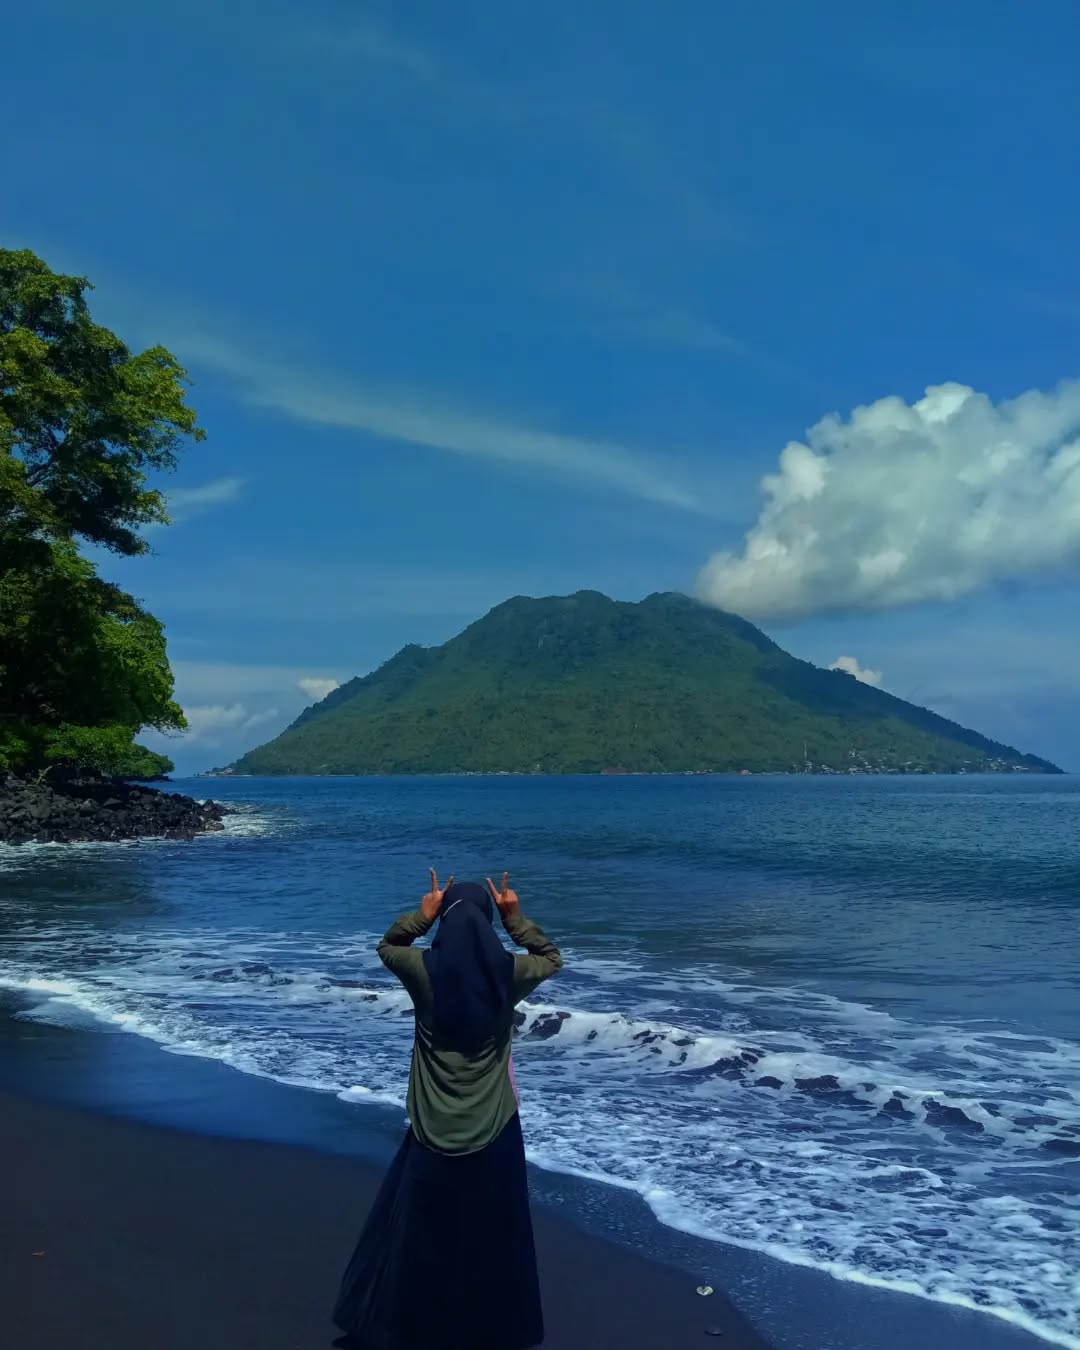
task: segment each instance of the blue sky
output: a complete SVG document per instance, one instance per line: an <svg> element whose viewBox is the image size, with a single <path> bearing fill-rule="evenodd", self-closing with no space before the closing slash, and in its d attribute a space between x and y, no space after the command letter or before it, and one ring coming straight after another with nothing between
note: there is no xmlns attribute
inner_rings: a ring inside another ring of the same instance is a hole
<svg viewBox="0 0 1080 1350"><path fill-rule="evenodd" d="M5 17L5 79L0 88L0 240L95 281L94 314L136 346L162 341L190 368L193 401L209 434L170 483L177 525L156 535L154 557L105 566L163 617L192 734L171 748L181 770L222 763L277 731L327 683L369 670L407 641L440 642L509 594L596 588L632 600L659 589L688 589L745 612L794 653L824 664L848 655L893 691L1080 770L1080 451L1080 253L1076 248L1078 91L1074 5L776 3L748 6L626 3L193 4L87 6L43 0Z"/></svg>

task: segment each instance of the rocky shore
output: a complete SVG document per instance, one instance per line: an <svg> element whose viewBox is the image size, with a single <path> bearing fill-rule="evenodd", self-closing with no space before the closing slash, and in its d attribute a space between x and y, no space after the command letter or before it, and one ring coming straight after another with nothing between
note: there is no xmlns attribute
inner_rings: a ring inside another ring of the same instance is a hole
<svg viewBox="0 0 1080 1350"><path fill-rule="evenodd" d="M111 841L147 837L190 839L201 833L222 829L226 808L212 800L201 803L187 796L114 779L70 765L57 765L36 778L0 777L0 844L51 842Z"/></svg>

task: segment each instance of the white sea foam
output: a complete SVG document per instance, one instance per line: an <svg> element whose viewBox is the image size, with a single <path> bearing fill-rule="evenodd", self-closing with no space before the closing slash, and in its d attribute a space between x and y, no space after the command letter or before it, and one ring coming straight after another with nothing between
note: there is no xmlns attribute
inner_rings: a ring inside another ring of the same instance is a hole
<svg viewBox="0 0 1080 1350"><path fill-rule="evenodd" d="M250 838L274 834L279 827L274 819L258 809L242 804L230 804L230 813L222 819L222 829L197 834L190 840L179 841L158 835L118 840L90 840L71 843L47 842L30 842L14 845L0 842L0 875L40 867L44 860L67 864L134 849L202 846L231 839Z"/></svg>
<svg viewBox="0 0 1080 1350"><path fill-rule="evenodd" d="M636 985L627 961L573 960L556 998L526 1004L514 1054L533 1162L637 1191L664 1224L862 1281L992 1313L1064 1347L1080 1348L1080 1206L1064 1180L1080 1168L1080 1046L1048 1037L1023 1037L986 1025L919 1025L807 990L759 987L736 975L700 972L686 985L639 970ZM76 919L24 928L33 945L23 954L17 910L0 963L0 985L25 994L25 1016L146 1036L176 1053L213 1057L241 1071L336 1094L349 1103L401 1107L411 1031L409 1000L377 965L371 934L200 929L100 933ZM779 1026L777 1007L792 1014Z"/></svg>
<svg viewBox="0 0 1080 1350"><path fill-rule="evenodd" d="M256 809L242 804L234 804L230 806L230 813L222 819L223 829L220 833L226 837L248 838L272 834L278 826L270 817ZM211 838L211 834L199 838Z"/></svg>

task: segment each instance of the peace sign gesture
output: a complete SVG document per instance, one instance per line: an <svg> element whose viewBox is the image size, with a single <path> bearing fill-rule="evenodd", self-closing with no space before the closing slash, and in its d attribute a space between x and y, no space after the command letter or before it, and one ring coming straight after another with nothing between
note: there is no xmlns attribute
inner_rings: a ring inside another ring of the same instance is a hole
<svg viewBox="0 0 1080 1350"><path fill-rule="evenodd" d="M453 886L455 878L452 874L444 887L440 887L435 869L430 868L430 879L431 889L423 898L421 902L421 911L425 918L433 921L438 915L444 897L447 891Z"/></svg>
<svg viewBox="0 0 1080 1350"><path fill-rule="evenodd" d="M519 907L519 900L517 894L509 888L508 879L508 872L504 872L500 890L496 888L491 878L487 878L488 890L504 921L517 911Z"/></svg>

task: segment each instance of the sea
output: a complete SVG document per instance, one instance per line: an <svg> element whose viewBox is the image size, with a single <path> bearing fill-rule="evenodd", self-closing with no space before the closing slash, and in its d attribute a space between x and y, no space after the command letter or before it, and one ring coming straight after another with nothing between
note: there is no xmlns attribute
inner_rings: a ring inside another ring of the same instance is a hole
<svg viewBox="0 0 1080 1350"><path fill-rule="evenodd" d="M248 779L178 780L173 789L233 806L226 831L195 840L0 849L0 980L6 1016L24 1027L62 1028L86 1047L126 1038L168 1073L194 1058L223 1065L234 1088L262 1079L330 1100L356 1133L401 1130L412 1028L406 996L376 960L374 943L398 913L417 907L432 867L463 880L508 872L526 910L564 950L565 970L527 1003L513 1053L530 1156L552 1193L587 1182L593 1211L625 1214L628 1196L650 1217L631 1237L639 1245L684 1240L766 1255L779 1267L978 1312L981 1326L1010 1325L1020 1343L1080 1347L1080 780L1004 774L991 777L676 776Z"/></svg>

